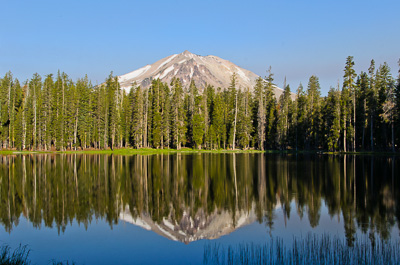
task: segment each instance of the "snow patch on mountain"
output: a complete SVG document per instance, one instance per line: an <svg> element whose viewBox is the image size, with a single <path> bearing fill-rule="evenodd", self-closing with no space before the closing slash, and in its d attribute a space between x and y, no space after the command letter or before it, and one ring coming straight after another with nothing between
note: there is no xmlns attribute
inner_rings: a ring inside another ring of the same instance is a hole
<svg viewBox="0 0 400 265"><path fill-rule="evenodd" d="M175 54L171 56L168 58L167 56L167 60L166 60L163 62L158 66L157 70L161 68L168 63L174 59L178 54Z"/></svg>
<svg viewBox="0 0 400 265"><path fill-rule="evenodd" d="M127 91L135 84L144 88L148 88L153 80L159 79L163 82L169 84L173 78L179 78L186 89L193 80L195 85L201 90L210 85L216 87L227 88L230 86L232 75L236 72L236 86L238 89L245 90L248 88L252 91L259 76L228 61L213 55L202 56L191 53L187 50L180 54L174 54L144 67L119 77L120 86ZM283 90L273 85L274 94L278 98L283 92Z"/></svg>
<svg viewBox="0 0 400 265"><path fill-rule="evenodd" d="M119 82L124 82L131 79L134 79L139 76L147 72L151 67L151 65L146 65L146 66L141 68L134 71L121 76L119 76Z"/></svg>

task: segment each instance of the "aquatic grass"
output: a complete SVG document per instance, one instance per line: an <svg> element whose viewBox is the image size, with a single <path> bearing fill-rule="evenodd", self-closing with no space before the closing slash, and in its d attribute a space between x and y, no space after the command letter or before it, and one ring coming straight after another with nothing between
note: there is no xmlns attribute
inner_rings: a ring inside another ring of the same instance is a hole
<svg viewBox="0 0 400 265"><path fill-rule="evenodd" d="M21 246L21 245L13 251L12 251L10 246L6 245L4 245L0 247L0 265L28 265L32 264L28 257L31 251L27 248L26 244L25 246ZM73 262L67 261L60 261L52 260L50 264L57 265L75 265L76 263L72 261Z"/></svg>
<svg viewBox="0 0 400 265"><path fill-rule="evenodd" d="M0 247L0 265L26 265L31 264L28 258L30 251L31 250L28 250L26 246L20 246L12 252L10 247L6 245L4 245Z"/></svg>
<svg viewBox="0 0 400 265"><path fill-rule="evenodd" d="M400 241L378 241L374 243L367 239L356 239L352 246L347 245L346 241L335 236L325 235L318 236L309 234L305 237L295 238L290 246L286 247L282 239L274 238L268 243L260 245L249 243L240 244L237 246L229 246L226 248L217 244L209 244L204 246L203 264L226 264L230 265L237 264L290 264L294 265L325 264L400 264Z"/></svg>

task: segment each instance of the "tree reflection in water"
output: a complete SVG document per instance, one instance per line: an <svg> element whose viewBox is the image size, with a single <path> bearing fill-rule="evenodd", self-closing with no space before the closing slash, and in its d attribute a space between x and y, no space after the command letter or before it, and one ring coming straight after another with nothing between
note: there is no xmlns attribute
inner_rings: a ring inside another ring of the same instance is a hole
<svg viewBox="0 0 400 265"><path fill-rule="evenodd" d="M357 229L369 234L372 241L376 234L385 239L390 238L391 227L399 224L399 177L398 158L381 156L355 156L247 154L202 154L135 155L131 156L69 154L45 154L0 156L0 222L10 234L23 214L37 229L43 224L48 227L56 227L60 233L65 231L67 224L75 220L87 228L93 219L103 218L112 226L128 215L133 221L146 220L162 233L168 228L170 232L180 231L181 236L170 234L177 239L186 242L199 239L218 237L254 220L265 223L272 232L274 228L274 215L276 208L283 208L285 222L295 213L301 218L306 214L312 228L319 225L322 203L326 204L330 216L336 218L343 216L346 238L349 245L354 242ZM231 223L231 228L227 228L226 223Z"/></svg>

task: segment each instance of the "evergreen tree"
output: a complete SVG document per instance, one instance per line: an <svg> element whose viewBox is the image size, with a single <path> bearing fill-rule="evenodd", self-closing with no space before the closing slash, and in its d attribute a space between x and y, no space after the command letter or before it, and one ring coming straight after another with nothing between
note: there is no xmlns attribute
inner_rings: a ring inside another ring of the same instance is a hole
<svg viewBox="0 0 400 265"><path fill-rule="evenodd" d="M213 130L216 136L217 148L221 148L221 147L225 149L226 137L225 110L226 109L225 104L223 99L223 95L220 88L219 88L215 96L214 104L212 115L212 124Z"/></svg>
<svg viewBox="0 0 400 265"><path fill-rule="evenodd" d="M84 78L77 80L76 86L78 95L77 100L78 101L76 114L75 121L76 122L75 126L76 130L75 134L75 138L78 138L80 143L81 148L86 148L89 146L92 139L93 122L91 104L91 94L92 86L86 75ZM75 139L75 146L79 145L78 144L77 139Z"/></svg>
<svg viewBox="0 0 400 265"><path fill-rule="evenodd" d="M318 77L312 75L309 80L307 92L307 117L308 129L306 137L306 140L308 148L318 148L319 146L320 122L321 116L320 93L320 87Z"/></svg>
<svg viewBox="0 0 400 265"><path fill-rule="evenodd" d="M399 66L398 73L397 82L395 90L396 107L395 111L396 115L395 118L395 122L397 130L396 135L397 135L396 140L399 141L400 137L400 125L399 127L400 121L400 58L398 61L398 68Z"/></svg>
<svg viewBox="0 0 400 265"><path fill-rule="evenodd" d="M11 127L12 129L11 121L13 114L12 104L13 84L12 76L11 71L5 74L4 78L0 79L0 145L3 148L8 148L12 145L11 142Z"/></svg>
<svg viewBox="0 0 400 265"><path fill-rule="evenodd" d="M375 65L375 61L371 59L371 63L369 69L369 92L367 98L367 105L369 117L370 133L370 147L373 152L374 150L375 143L374 140L374 122L377 111L377 107L378 99L377 101L378 93L376 88Z"/></svg>
<svg viewBox="0 0 400 265"><path fill-rule="evenodd" d="M266 116L265 102L264 88L265 84L264 83L265 81L260 77L256 80L256 84L254 88L254 113L256 114L256 118L252 120L254 120L254 125L257 129L256 132L257 146L260 150L264 150L265 146L265 142L266 136L265 138Z"/></svg>
<svg viewBox="0 0 400 265"><path fill-rule="evenodd" d="M161 95L161 115L162 119L161 128L162 132L161 147L162 148L166 147L169 148L171 143L171 128L170 130L171 122L171 106L170 89L168 85L164 83L162 91L160 91Z"/></svg>
<svg viewBox="0 0 400 265"><path fill-rule="evenodd" d="M252 131L251 110L251 97L249 89L247 87L246 91L242 92L239 90L238 98L238 102L237 135L237 139L239 146L243 149L248 149L250 146L251 135Z"/></svg>
<svg viewBox="0 0 400 265"><path fill-rule="evenodd" d="M391 118L389 118L391 112L393 108L392 103L394 99L392 99L393 95L392 87L394 82L390 72L390 69L386 62L378 68L376 75L376 88L378 92L378 109L379 117L383 118L379 122L380 128L380 133L378 134L380 143L382 148L386 148L390 143L390 138L388 131L388 124L390 127L390 122Z"/></svg>
<svg viewBox="0 0 400 265"><path fill-rule="evenodd" d="M202 148L203 141L205 133L205 119L206 115L205 111L207 106L207 102L202 98L206 96L204 96L200 95L197 88L194 83L195 82L192 82L191 87L192 87L191 92L193 96L193 101L194 105L192 111L193 115L192 126L192 134L194 146L195 148L200 149Z"/></svg>
<svg viewBox="0 0 400 265"><path fill-rule="evenodd" d="M236 73L235 73L234 72L231 78L231 83L228 89L228 119L227 130L229 134L229 144L231 145L232 149L235 149L236 139L237 122L238 106L238 93L236 87L236 78L237 80Z"/></svg>
<svg viewBox="0 0 400 265"><path fill-rule="evenodd" d="M268 76L264 79L266 80L264 90L265 99L266 121L265 137L266 141L266 147L271 149L275 147L275 138L276 140L275 133L275 121L276 101L275 96L273 90L273 86L274 86L273 82L274 78L273 79L273 74L270 67L268 71L267 70Z"/></svg>
<svg viewBox="0 0 400 265"><path fill-rule="evenodd" d="M327 96L326 103L324 108L324 118L325 142L329 151L337 151L339 147L340 129L340 92L339 87L335 90L332 86Z"/></svg>
<svg viewBox="0 0 400 265"><path fill-rule="evenodd" d="M284 91L280 97L279 102L277 108L277 142L281 150L282 149L286 149L287 147L288 142L289 122L289 111L291 103L291 98L290 96L291 94L289 85L285 86Z"/></svg>
<svg viewBox="0 0 400 265"><path fill-rule="evenodd" d="M308 126L307 123L307 98L302 84L300 82L300 84L297 90L296 101L297 108L296 123L296 133L295 131L296 137L295 135L296 141L295 139L296 145L296 150L299 148L303 149L305 148L306 138L306 134Z"/></svg>
<svg viewBox="0 0 400 265"><path fill-rule="evenodd" d="M157 149L161 147L162 143L162 126L161 103L161 95L160 91L162 91L163 90L161 81L158 79L153 81L149 91L150 95L151 107L151 114L150 118L151 122L151 132L152 146Z"/></svg>
<svg viewBox="0 0 400 265"><path fill-rule="evenodd" d="M136 148L140 148L145 146L144 134L147 129L145 125L144 116L145 118L145 111L144 107L145 103L144 93L141 87L133 85L131 89L130 96L130 107L132 115L131 119L130 128L130 134L132 141L132 145Z"/></svg>
<svg viewBox="0 0 400 265"><path fill-rule="evenodd" d="M172 94L171 111L171 115L173 118L171 121L171 129L173 140L173 146L178 149L181 149L183 143L187 142L185 138L186 132L186 128L184 116L185 116L184 109L184 98L182 86L181 82L179 78L172 80L173 89Z"/></svg>
<svg viewBox="0 0 400 265"><path fill-rule="evenodd" d="M391 146L392 152L395 152L395 145L394 126L396 111L396 104L395 85L393 80L390 75L390 70L387 66L387 70L387 72L382 73L382 72L386 70L381 69L381 75L382 74L379 85L381 90L384 90L380 93L386 93L382 96L384 99L382 107L382 112L380 115L384 122L389 124L391 128Z"/></svg>
<svg viewBox="0 0 400 265"><path fill-rule="evenodd" d="M120 87L117 76L114 77L111 72L106 81L106 86L105 88L107 92L106 105L108 109L107 125L106 129L108 132L109 140L106 136L106 140L111 148L112 149L114 148L118 139L117 138L119 133L120 109L120 99L121 95L120 91Z"/></svg>
<svg viewBox="0 0 400 265"><path fill-rule="evenodd" d="M368 99L370 91L369 86L369 79L367 73L363 72L360 73L362 74L358 77L356 86L358 92L356 93L360 96L357 97L357 120L360 128L362 129L361 134L362 136L361 141L361 145L363 149L365 149L366 129L367 131L368 121L368 111L369 113L368 104Z"/></svg>
<svg viewBox="0 0 400 265"><path fill-rule="evenodd" d="M43 131L43 136L44 150L47 150L51 148L51 146L54 134L52 133L52 129L51 127L53 115L52 114L53 95L52 92L54 89L54 83L53 76L54 75L51 74L47 75L45 80L43 84L43 94L42 92L43 99L43 103L41 106L41 117L42 122L41 127Z"/></svg>
<svg viewBox="0 0 400 265"><path fill-rule="evenodd" d="M347 90L346 94L347 93L350 95L353 107L352 113L353 118L352 125L352 137L353 139L352 144L352 148L354 152L356 149L356 99L355 80L356 76L357 76L354 69L354 65L353 56L348 56L346 60L346 64L345 66L344 73L343 90Z"/></svg>

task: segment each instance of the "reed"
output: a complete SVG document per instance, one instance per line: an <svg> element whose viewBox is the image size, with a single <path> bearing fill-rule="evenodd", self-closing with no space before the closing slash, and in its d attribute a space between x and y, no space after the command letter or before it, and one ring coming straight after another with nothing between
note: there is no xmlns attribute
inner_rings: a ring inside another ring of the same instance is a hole
<svg viewBox="0 0 400 265"><path fill-rule="evenodd" d="M10 247L6 245L4 245L0 247L0 265L26 265L31 263L28 259L29 254L30 250L28 250L26 246L20 246L12 252Z"/></svg>
<svg viewBox="0 0 400 265"><path fill-rule="evenodd" d="M237 264L290 264L294 265L307 264L355 264L400 264L400 241L380 241L372 242L366 238L364 239L356 239L352 246L347 245L346 241L335 236L327 235L312 235L310 234L305 237L294 238L292 244L288 246L285 245L282 239L276 238L265 244L260 245L251 243L246 243L235 246L224 247L217 244L209 244L204 246L203 264L226 264L230 265Z"/></svg>

